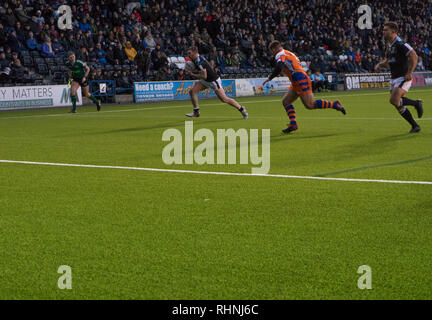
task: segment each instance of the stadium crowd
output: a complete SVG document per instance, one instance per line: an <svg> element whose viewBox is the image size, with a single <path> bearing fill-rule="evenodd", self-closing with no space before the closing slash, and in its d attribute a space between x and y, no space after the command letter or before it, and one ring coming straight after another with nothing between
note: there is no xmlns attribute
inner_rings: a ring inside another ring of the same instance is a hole
<svg viewBox="0 0 432 320"><path fill-rule="evenodd" d="M356 9L366 1L316 0L281 1L277 0L204 1L192 0L141 0L137 1L117 0L0 0L0 83L35 83L47 80L60 83L65 81L65 70L62 66L65 53L71 50L76 52L77 58L92 66L90 79L114 79L118 87L131 88L133 81L152 80L179 80L188 79L186 75L168 60L173 55L185 56L188 46L195 45L222 76L233 70L266 71L274 63L267 48L273 39L281 40L285 48L297 54L319 82L325 72L346 73L373 72L374 66L385 53L387 46L381 35L382 23L387 20L397 21L400 28L399 33L416 51L419 56L418 70L432 70L432 0L388 0L371 1L373 29L360 30L356 24L360 16ZM63 4L68 4L72 10L72 30L60 30L57 26L59 15L57 8Z"/></svg>

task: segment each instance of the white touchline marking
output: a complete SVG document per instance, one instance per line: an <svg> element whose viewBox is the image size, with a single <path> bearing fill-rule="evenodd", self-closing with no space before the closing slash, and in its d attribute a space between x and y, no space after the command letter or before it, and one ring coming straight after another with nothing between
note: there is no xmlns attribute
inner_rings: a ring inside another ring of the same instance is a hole
<svg viewBox="0 0 432 320"><path fill-rule="evenodd" d="M201 174L214 175L237 176L267 177L299 179L325 180L334 181L361 182L374 182L383 183L406 184L411 184L432 185L432 181L409 181L368 179L340 178L323 177L309 176L284 175L280 174L258 174L246 173L224 172L197 171L189 170L170 169L150 168L137 167L115 166L96 165L76 164L59 163L39 162L9 160L0 160L0 163L25 164L32 165L58 166L65 167L97 168L108 169L119 169L128 170L147 171L160 172L183 173Z"/></svg>
<svg viewBox="0 0 432 320"><path fill-rule="evenodd" d="M53 114L37 115L29 115L5 117L0 117L0 120L5 119L37 118L44 117L70 116L74 117L81 116L108 113L117 113L124 112L143 111L152 110L167 109L184 108L191 107L191 103L187 105L165 106L161 107L137 108L116 110L100 111L89 112L72 114L66 113ZM344 97L367 96L378 95L382 95L389 94L389 92L378 92L376 93L366 93L354 94L332 95L320 95L319 98L328 98L337 97L342 99ZM265 98L262 100L246 101L242 101L242 103L249 104L261 103L272 102L279 102L283 99L281 95L279 99L266 100L267 97L263 97L255 97L256 99ZM202 103L202 106L211 106L224 105L226 104L221 102L219 103ZM417 90L414 92L423 92L432 93L432 90ZM24 110L16 110L19 111L26 111ZM241 96L236 98L242 98ZM170 103L170 101L167 102Z"/></svg>

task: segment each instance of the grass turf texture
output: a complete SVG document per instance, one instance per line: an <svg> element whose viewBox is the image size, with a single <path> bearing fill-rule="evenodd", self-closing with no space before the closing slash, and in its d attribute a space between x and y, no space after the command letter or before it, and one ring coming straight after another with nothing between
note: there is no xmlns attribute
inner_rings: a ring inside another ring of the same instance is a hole
<svg viewBox="0 0 432 320"><path fill-rule="evenodd" d="M129 299L432 299L432 214L431 185L419 185L287 179L264 177L221 176L88 168L56 167L0 163L0 299ZM288 121L278 97L238 99L248 108L250 118L244 122L238 112L214 100L201 102L201 118L194 119L194 129L243 128L271 128L271 174L279 174L372 179L432 181L432 123L429 108L432 104L432 89L411 90L407 97L424 99L425 120L419 122L424 131L414 135L407 134L409 126L388 103L388 91L333 93L318 96L333 100L339 97L347 109L347 117L333 110L306 110L299 101L295 102L299 131L289 135L279 133ZM162 148L168 143L161 141L163 130L170 128L184 129L184 114L192 109L188 102L106 107L98 114L94 108L78 108L78 115L63 114L66 110L47 110L0 113L1 159L49 162L250 173L251 165L165 165L161 158ZM61 265L72 266L73 290L59 290L57 268ZM372 290L359 290L357 268L368 264L372 269Z"/></svg>

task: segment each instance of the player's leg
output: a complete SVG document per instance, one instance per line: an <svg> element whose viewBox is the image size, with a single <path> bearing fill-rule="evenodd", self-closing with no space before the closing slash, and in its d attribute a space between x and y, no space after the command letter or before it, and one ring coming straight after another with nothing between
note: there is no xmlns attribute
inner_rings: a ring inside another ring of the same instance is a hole
<svg viewBox="0 0 432 320"><path fill-rule="evenodd" d="M312 91L311 81L309 77L308 78L294 83L294 88L300 96L304 106L308 109L312 110L313 109L325 109L329 108L334 109L343 113L346 114L345 108L342 105L339 100L335 100L334 102L322 99L314 100L314 95Z"/></svg>
<svg viewBox="0 0 432 320"><path fill-rule="evenodd" d="M407 91L397 86L392 89L390 97L390 103L397 109L400 114L412 127L411 131L409 132L412 133L418 132L422 129L420 127L414 119L410 111L404 106L403 97L406 93Z"/></svg>
<svg viewBox="0 0 432 320"><path fill-rule="evenodd" d="M245 107L240 105L237 101L227 96L226 95L223 88L221 86L220 88L216 88L214 91L217 96L220 100L221 101L230 105L236 108L242 115L244 119L247 119L248 117L248 113Z"/></svg>
<svg viewBox="0 0 432 320"><path fill-rule="evenodd" d="M297 93L294 89L290 88L284 95L282 101L282 103L287 114L290 120L290 122L287 128L283 130L281 130L285 133L289 133L298 129L297 123L296 120L296 114L295 109L293 105L294 101L298 98L298 94Z"/></svg>
<svg viewBox="0 0 432 320"><path fill-rule="evenodd" d="M402 96L399 98L403 100L398 102L400 103L398 104L402 103L402 106L413 106L417 109L418 118L421 118L423 115L423 101L421 100L413 100L406 97L405 96L411 87L412 81L406 81L403 77L392 80L391 85L391 92L393 95L393 90L400 89L401 91ZM395 105L395 103L397 98L396 96L393 98L391 98L391 104Z"/></svg>
<svg viewBox="0 0 432 320"><path fill-rule="evenodd" d="M339 100L335 100L334 102L322 99L319 99L315 100L312 92L308 92L310 93L301 93L300 97L305 107L310 110L317 109L325 109L329 108L334 109L341 112L345 115L346 114L346 110L345 109L342 105Z"/></svg>
<svg viewBox="0 0 432 320"><path fill-rule="evenodd" d="M79 82L75 81L72 81L70 93L72 104L72 108L70 112L71 113L75 113L77 112L76 101L77 101L76 94L78 89L80 85Z"/></svg>
<svg viewBox="0 0 432 320"><path fill-rule="evenodd" d="M97 111L100 111L101 107L101 102L94 96L89 92L89 86L87 82L86 82L81 86L83 93L83 95L91 100L97 107Z"/></svg>
<svg viewBox="0 0 432 320"><path fill-rule="evenodd" d="M203 84L199 81L196 81L190 90L189 93L193 107L193 112L188 114L186 114L186 116L191 117L199 117L200 115L198 100L198 92L205 88Z"/></svg>

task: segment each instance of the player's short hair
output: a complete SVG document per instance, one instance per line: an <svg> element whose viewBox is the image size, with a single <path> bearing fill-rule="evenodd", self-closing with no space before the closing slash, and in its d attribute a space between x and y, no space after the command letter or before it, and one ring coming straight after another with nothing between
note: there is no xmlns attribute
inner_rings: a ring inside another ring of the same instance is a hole
<svg viewBox="0 0 432 320"><path fill-rule="evenodd" d="M392 21L387 21L389 22L383 23L385 24L383 25L388 27L395 32L399 31L398 30L398 26L397 23Z"/></svg>
<svg viewBox="0 0 432 320"><path fill-rule="evenodd" d="M69 58L71 55L75 55L75 53L73 51L69 51L67 55Z"/></svg>
<svg viewBox="0 0 432 320"><path fill-rule="evenodd" d="M277 40L272 41L269 45L269 49L271 50L276 49L280 47L281 47L281 43Z"/></svg>
<svg viewBox="0 0 432 320"><path fill-rule="evenodd" d="M196 46L192 46L188 48L188 51L197 52L198 52L198 48Z"/></svg>

